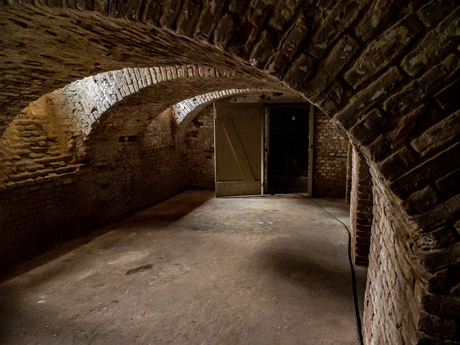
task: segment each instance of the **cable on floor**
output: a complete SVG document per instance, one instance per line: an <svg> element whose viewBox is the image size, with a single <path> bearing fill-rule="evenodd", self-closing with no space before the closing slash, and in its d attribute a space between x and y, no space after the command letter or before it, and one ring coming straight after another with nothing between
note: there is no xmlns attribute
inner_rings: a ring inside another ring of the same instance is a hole
<svg viewBox="0 0 460 345"><path fill-rule="evenodd" d="M361 322L359 310L358 298L357 294L356 277L354 268L352 260L351 247L351 233L348 227L339 219L328 211L320 204L316 202L312 199L301 194L300 195L322 208L327 214L335 219L342 224L345 228L347 232L348 236L348 257L351 271L352 281L353 297L354 301L355 313L357 329L358 337L360 345L364 345L361 329Z"/></svg>

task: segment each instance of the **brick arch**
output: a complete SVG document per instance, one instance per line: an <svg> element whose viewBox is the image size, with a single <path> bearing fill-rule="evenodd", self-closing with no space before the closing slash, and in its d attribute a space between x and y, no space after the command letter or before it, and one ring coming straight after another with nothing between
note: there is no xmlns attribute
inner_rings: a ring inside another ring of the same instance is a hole
<svg viewBox="0 0 460 345"><path fill-rule="evenodd" d="M66 86L42 97L28 106L9 124L0 142L1 157L0 180L2 184L14 183L36 178L38 173L44 176L43 163L49 165L45 156L51 155L55 161L79 163L85 154L88 138L96 121L104 119L105 113L123 99L133 100L129 96L149 87L153 88L149 96L141 95L156 104L143 115L136 118L136 129L130 128L131 136L140 136L139 132L147 126L147 122L171 105L171 100L181 101L185 95L195 95L199 90L220 89L233 85L248 86L255 84L254 80L240 75L234 71L225 70L199 65L183 65L181 66L165 66L145 68L127 68L122 70L105 72L73 82ZM176 92L176 96L165 100L164 84L177 83L183 88L186 82L179 83L181 79L188 79L187 83L195 86L188 91ZM234 93L244 92L243 88L229 91L217 91L207 94L207 98L220 97ZM28 166L28 171L16 171L17 158ZM129 121L134 115L130 112L125 112L124 117L117 120L120 124ZM56 165L47 173L66 172L71 170ZM177 117L177 126L183 118ZM99 128L104 128L104 124L97 124ZM163 97L155 97L163 93ZM102 136L99 129L97 135ZM29 141L24 143L24 137ZM15 143L22 147L17 148Z"/></svg>
<svg viewBox="0 0 460 345"><path fill-rule="evenodd" d="M195 97L182 101L174 105L174 115L179 124L187 118L187 122L191 121L196 112L212 103L221 99L227 98L231 96L236 95L259 92L270 92L275 90L265 89L260 89L255 88L251 89L232 89L212 92L204 94L199 95Z"/></svg>
<svg viewBox="0 0 460 345"><path fill-rule="evenodd" d="M17 36L4 35L3 77L6 82L1 98L5 108L15 114L38 95L86 76L96 74L94 70L108 71L128 67L141 67L196 61L211 66L219 65L264 80L280 80L286 85L299 92L337 122L347 132L366 158L376 186L378 220L374 227L391 233L393 243L384 245L385 250L402 249L391 255L401 258L398 274L404 282L385 282L378 270L368 300L366 337L368 342L395 343L423 338L426 343L438 343L448 339L458 340L458 276L454 274L459 264L458 234L460 213L459 162L458 68L459 24L460 11L454 1L339 1L245 1L209 2L169 1L98 2L86 1L53 2L58 7L9 5L1 14L2 30L14 30ZM391 320L393 339L377 321L394 314L390 300L384 313L372 306L371 299L379 294L379 285L389 284L396 292L402 283L412 295L403 301L409 307L403 310L404 319ZM8 59L26 48L35 59ZM36 44L21 40L31 29L37 33ZM384 254L374 253L373 261L388 264ZM79 57L84 43L92 45L83 58ZM56 46L63 47L65 54L56 53ZM373 239L383 246L383 236ZM12 119L6 115L4 125ZM455 306L443 308L439 305Z"/></svg>

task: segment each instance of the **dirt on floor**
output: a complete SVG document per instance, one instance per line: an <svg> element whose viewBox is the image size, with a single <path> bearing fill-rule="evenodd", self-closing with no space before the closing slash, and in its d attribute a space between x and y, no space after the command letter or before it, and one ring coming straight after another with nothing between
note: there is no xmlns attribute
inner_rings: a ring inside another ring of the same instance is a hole
<svg viewBox="0 0 460 345"><path fill-rule="evenodd" d="M348 239L345 228L316 204L299 194L215 199L213 193L205 191L188 191L123 221L104 228L83 239L66 244L18 267L15 273L0 284L0 344L217 344L221 345L252 344L318 345L323 344L358 345L350 269L347 254ZM348 205L337 199L314 199L343 221L348 222ZM358 293L362 298L366 275L365 268L357 267Z"/></svg>

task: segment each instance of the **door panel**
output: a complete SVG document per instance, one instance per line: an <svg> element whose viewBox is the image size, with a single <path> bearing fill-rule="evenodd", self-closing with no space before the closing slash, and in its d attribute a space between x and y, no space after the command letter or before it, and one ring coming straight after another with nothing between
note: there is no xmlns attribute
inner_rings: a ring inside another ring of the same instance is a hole
<svg viewBox="0 0 460 345"><path fill-rule="evenodd" d="M258 104L222 104L216 103L215 114L215 136L216 166L216 196L244 195L261 194L262 136L262 105Z"/></svg>

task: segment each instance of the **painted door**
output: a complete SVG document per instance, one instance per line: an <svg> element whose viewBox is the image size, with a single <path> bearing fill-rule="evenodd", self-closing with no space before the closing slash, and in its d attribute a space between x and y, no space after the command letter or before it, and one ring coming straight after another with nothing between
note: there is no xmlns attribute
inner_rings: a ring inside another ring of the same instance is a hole
<svg viewBox="0 0 460 345"><path fill-rule="evenodd" d="M262 149L263 111L263 104L237 104L215 103L215 148L216 180L216 196L228 196L261 194Z"/></svg>

